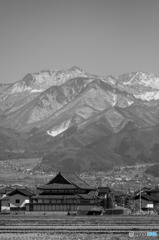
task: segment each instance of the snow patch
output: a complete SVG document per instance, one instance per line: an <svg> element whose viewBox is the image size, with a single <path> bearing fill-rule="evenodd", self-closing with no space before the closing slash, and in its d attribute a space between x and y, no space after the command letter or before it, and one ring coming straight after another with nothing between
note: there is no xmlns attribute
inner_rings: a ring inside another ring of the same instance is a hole
<svg viewBox="0 0 159 240"><path fill-rule="evenodd" d="M32 93L35 92L41 92L44 90L40 89L32 89L31 87L21 86L16 85L12 88L11 92L12 94L20 92L19 93L21 92L28 91Z"/></svg>
<svg viewBox="0 0 159 240"><path fill-rule="evenodd" d="M42 88L41 90L39 89L35 89L31 90L32 94L34 92L42 92Z"/></svg>
<svg viewBox="0 0 159 240"><path fill-rule="evenodd" d="M54 137L60 134L66 130L67 130L70 124L71 120L68 120L59 125L49 131L48 129L47 134L53 136Z"/></svg>
<svg viewBox="0 0 159 240"><path fill-rule="evenodd" d="M154 75L155 74L149 73L151 74L140 72L138 72L134 74L129 81L123 82L122 83L123 85L134 86L136 85L137 87L138 85L154 89L159 89L159 77ZM130 77L130 74L129 75Z"/></svg>
<svg viewBox="0 0 159 240"><path fill-rule="evenodd" d="M139 99L139 98L143 100L144 101L159 100L159 92L145 92L147 93L143 93L138 95L134 95L135 97Z"/></svg>
<svg viewBox="0 0 159 240"><path fill-rule="evenodd" d="M30 87L25 87L16 85L12 88L11 93L13 94L14 93L27 91L31 91L33 89Z"/></svg>
<svg viewBox="0 0 159 240"><path fill-rule="evenodd" d="M134 101L130 100L129 100L127 102L129 107L131 105L135 102Z"/></svg>

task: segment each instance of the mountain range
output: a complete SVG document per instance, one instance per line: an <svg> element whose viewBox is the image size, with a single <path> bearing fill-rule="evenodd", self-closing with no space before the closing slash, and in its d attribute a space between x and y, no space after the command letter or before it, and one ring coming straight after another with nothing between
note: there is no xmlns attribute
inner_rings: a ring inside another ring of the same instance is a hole
<svg viewBox="0 0 159 240"><path fill-rule="evenodd" d="M159 148L159 76L150 73L136 72L124 74L116 77L112 76L99 76L90 74L75 66L69 69L52 71L45 70L35 73L29 73L21 80L14 83L6 84L0 84L0 159L27 157L42 157L41 165L37 167L45 171L91 171L106 171L118 166L133 165L144 163L158 162Z"/></svg>

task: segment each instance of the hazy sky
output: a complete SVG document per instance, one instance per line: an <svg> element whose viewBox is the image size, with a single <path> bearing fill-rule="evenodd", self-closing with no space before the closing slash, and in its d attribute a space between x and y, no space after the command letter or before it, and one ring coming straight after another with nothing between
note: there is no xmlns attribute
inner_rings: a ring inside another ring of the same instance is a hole
<svg viewBox="0 0 159 240"><path fill-rule="evenodd" d="M115 75L135 71L140 71L151 72L159 74L159 0L0 0L0 82L6 83L21 80L28 72L36 72L44 69L48 69L52 70L69 68L75 65L80 67L89 73L101 75Z"/></svg>

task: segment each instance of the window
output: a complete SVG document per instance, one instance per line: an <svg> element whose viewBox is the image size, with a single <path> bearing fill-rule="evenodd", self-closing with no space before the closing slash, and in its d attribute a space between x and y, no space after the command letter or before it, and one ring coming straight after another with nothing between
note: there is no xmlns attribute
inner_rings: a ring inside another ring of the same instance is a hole
<svg viewBox="0 0 159 240"><path fill-rule="evenodd" d="M20 203L20 200L18 199L15 200L16 203Z"/></svg>

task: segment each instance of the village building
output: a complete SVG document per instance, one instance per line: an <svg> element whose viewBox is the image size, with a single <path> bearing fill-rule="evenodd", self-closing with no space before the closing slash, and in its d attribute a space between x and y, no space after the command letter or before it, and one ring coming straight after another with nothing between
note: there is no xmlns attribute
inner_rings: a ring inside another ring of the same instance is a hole
<svg viewBox="0 0 159 240"><path fill-rule="evenodd" d="M30 202L31 196L33 196L33 194L29 189L23 188L17 188L13 190L4 195L0 198L1 208L1 212L8 211L21 211L21 210L25 211L26 209L26 204Z"/></svg>
<svg viewBox="0 0 159 240"><path fill-rule="evenodd" d="M64 172L63 173L59 172L53 179L46 184L38 187L38 190L40 190L40 193L35 196L32 197L30 203L26 205L26 210L29 211L65 211L69 212L72 211L76 211L78 210L80 206L90 206L94 207L99 205L100 201L97 195L97 193L96 188L93 187L88 184L84 181L78 176L74 173L70 173Z"/></svg>
<svg viewBox="0 0 159 240"><path fill-rule="evenodd" d="M153 189L147 188L142 188L141 191L137 191L134 195L133 199L136 201L141 201L141 210L152 212L155 211L157 213L159 213L159 188L151 188Z"/></svg>

